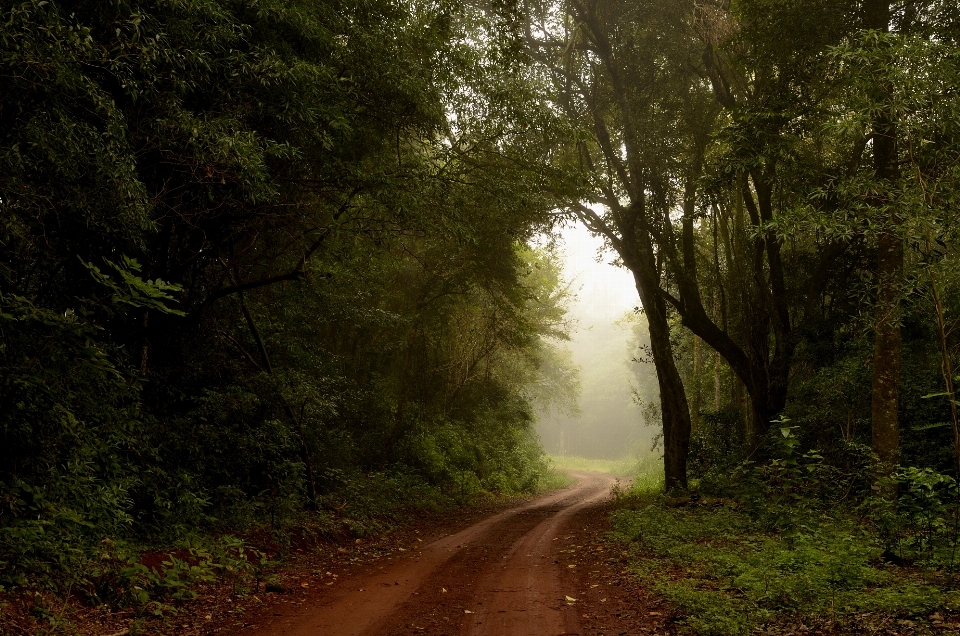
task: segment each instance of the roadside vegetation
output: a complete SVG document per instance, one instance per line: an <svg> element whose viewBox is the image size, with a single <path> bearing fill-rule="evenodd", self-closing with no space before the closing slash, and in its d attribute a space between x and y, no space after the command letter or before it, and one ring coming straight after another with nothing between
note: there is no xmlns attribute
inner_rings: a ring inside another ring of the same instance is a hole
<svg viewBox="0 0 960 636"><path fill-rule="evenodd" d="M555 1L229 0L84 2L15 0L0 5L0 597L26 606L37 631L71 632L64 608L75 605L162 616L191 600L195 586L215 578L256 590L271 563L302 538L343 541L380 533L417 514L541 491L562 484L532 429L536 413L557 405L575 413L579 374L564 350L569 294L551 238L564 223L580 223L599 238L635 281L639 299L630 359L644 421L658 425L663 479L641 466L615 520L616 532L638 550L637 571L672 600L693 632L734 634L790 624L825 631L939 629L955 620L960 503L960 422L956 393L960 327L960 8L954 0L559 0ZM622 465L555 457L556 468L626 470Z"/></svg>
<svg viewBox="0 0 960 636"><path fill-rule="evenodd" d="M615 518L616 533L637 549L637 572L678 607L678 616L692 633L904 633L916 630L956 631L960 434L956 393L960 314L960 222L960 14L955 2L740 0L734 2L573 0L536 7L529 37L537 72L547 77L569 133L564 160L580 178L564 208L600 237L634 278L641 303L631 358L648 378L655 373L659 400L649 400L650 384L635 383L645 421L658 423L664 494L652 496L639 484L621 497L624 508Z"/></svg>
<svg viewBox="0 0 960 636"><path fill-rule="evenodd" d="M884 487L895 483L900 495L895 505L882 491L872 490L862 471L838 472L816 454L800 452L792 427L783 425L770 441L770 461L727 467L731 472L693 481L691 491L669 495L655 485L655 473L640 479L618 497L612 520L612 538L628 547L630 571L673 605L680 629L706 636L736 636L755 633L929 634L954 633L960 628L960 595L956 482L931 470L901 469L882 482Z"/></svg>
<svg viewBox="0 0 960 636"><path fill-rule="evenodd" d="M596 459L569 455L549 455L548 458L552 467L557 470L568 471L581 471L605 473L620 477L626 477L635 472L637 461L628 458L619 460Z"/></svg>
<svg viewBox="0 0 960 636"><path fill-rule="evenodd" d="M527 122L537 117L537 105L517 83L513 108L503 109L500 95L518 79L517 37L503 12L425 2L132 2L71 4L28 0L0 6L0 390L0 603L23 600L35 622L26 632L69 633L70 606L103 607L145 616L174 612L214 577L254 591L270 565L302 541L348 541L383 532L424 511L448 510L490 498L526 495L557 483L531 426L537 405L576 397L576 373L555 352L566 333L565 290L553 252L529 247L533 236L550 230L553 207L534 174L515 168L517 156L537 154Z"/></svg>

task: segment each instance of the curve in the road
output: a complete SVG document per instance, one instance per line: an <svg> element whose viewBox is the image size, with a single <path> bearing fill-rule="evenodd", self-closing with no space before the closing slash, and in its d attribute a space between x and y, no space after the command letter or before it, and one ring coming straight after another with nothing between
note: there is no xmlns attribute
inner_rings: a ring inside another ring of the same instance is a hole
<svg viewBox="0 0 960 636"><path fill-rule="evenodd" d="M425 546L419 554L402 560L380 571L354 580L351 589L333 595L321 605L312 608L296 622L272 633L278 636L360 636L406 633L411 625L422 634L424 628L413 625L433 616L446 621L443 632L480 636L494 633L499 636L576 633L576 612L566 611L565 594L559 588L559 566L551 556L552 543L573 514L608 497L613 477L589 473L571 473L578 480L573 486L491 516L461 531ZM460 595L439 595L440 585L459 586Z"/></svg>
<svg viewBox="0 0 960 636"><path fill-rule="evenodd" d="M606 476L579 474L580 492L571 503L533 528L512 546L500 571L490 572L480 585L477 596L481 601L475 619L465 632L471 636L528 636L532 634L570 634L579 632L575 611L565 611L569 606L568 595L560 587L559 566L553 558L553 540L558 537L563 527L577 511L608 498L613 479Z"/></svg>

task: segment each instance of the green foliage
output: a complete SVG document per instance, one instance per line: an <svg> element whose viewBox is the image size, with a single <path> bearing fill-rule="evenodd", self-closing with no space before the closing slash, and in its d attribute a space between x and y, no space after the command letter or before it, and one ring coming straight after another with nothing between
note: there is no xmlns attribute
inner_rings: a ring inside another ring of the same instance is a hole
<svg viewBox="0 0 960 636"><path fill-rule="evenodd" d="M860 621L863 612L875 612L883 617L919 617L955 601L953 593L912 574L893 572L881 564L882 544L852 520L838 520L810 515L802 531L786 536L767 531L766 526L726 502L703 501L672 509L662 500L642 504L639 510L620 509L614 516L614 534L619 540L635 544L634 572L682 610L684 622L700 635L745 635L766 624L790 621L797 618L815 621L825 627ZM671 576L662 577L664 571L674 572ZM627 498L640 496L629 492Z"/></svg>
<svg viewBox="0 0 960 636"><path fill-rule="evenodd" d="M478 7L418 2L231 2L82 4L30 0L6 6L0 21L0 76L5 79L0 128L0 586L68 586L83 580L92 602L161 606L189 599L193 586L227 570L226 559L191 548L150 564L150 546L190 546L209 534L257 529L278 539L300 522L333 539L380 532L415 509L463 505L489 493L518 494L543 488L549 469L531 429L532 403L572 397L571 371L548 344L565 334L565 290L552 255L525 246L532 234L549 227L551 203L539 188L541 176L516 160L539 149L526 130L539 111L503 90L523 84L510 23Z"/></svg>
<svg viewBox="0 0 960 636"><path fill-rule="evenodd" d="M111 294L110 302L116 306L126 306L131 308L150 309L163 313L184 316L184 312L170 307L167 302L175 299L170 292L182 292L182 286L165 283L160 279L144 281L138 274L143 269L136 259L123 256L121 265L105 259L105 263L115 270L121 281L116 283L109 275L104 273L96 266L86 262L82 263L89 271L94 280L104 286Z"/></svg>
<svg viewBox="0 0 960 636"><path fill-rule="evenodd" d="M717 491L727 486L730 472L744 460L745 436L742 414L736 409L728 407L715 412L701 412L699 425L691 436L689 451L690 455L689 469L691 477L699 480L701 489L708 491Z"/></svg>
<svg viewBox="0 0 960 636"><path fill-rule="evenodd" d="M862 504L889 556L902 562L914 562L933 567L946 567L952 572L956 564L958 541L958 514L960 510L957 483L953 477L941 474L929 468L902 467L894 473L877 481L875 493ZM889 493L897 493L893 498Z"/></svg>
<svg viewBox="0 0 960 636"><path fill-rule="evenodd" d="M259 580L268 561L264 554L248 546L240 539L226 535L211 541L206 541L204 546L186 546L174 554L138 553L108 539L102 542L99 552L84 569L82 579L74 587L94 605L107 605L118 608L133 605L139 612L160 616L175 604L197 598L196 585L217 580L233 585L237 592L241 592Z"/></svg>
<svg viewBox="0 0 960 636"><path fill-rule="evenodd" d="M739 496L748 508L761 523L790 535L803 531L806 520L820 512L831 509L847 500L855 483L863 477L859 466L853 471L844 471L826 462L820 452L814 449L803 452L800 440L796 437L797 427L789 425L789 420L781 418L770 433L769 442L771 459L758 465L748 461L741 466L735 474Z"/></svg>
<svg viewBox="0 0 960 636"><path fill-rule="evenodd" d="M39 572L57 576L81 563L88 549L107 534L123 533L132 521L130 492L138 480L130 465L138 456L137 434L142 428L137 389L111 363L108 349L96 343L97 328L73 312L61 313L39 308L20 296L0 295L0 374L3 378L3 389L0 393L0 502L0 584L7 586L24 581L25 572Z"/></svg>
<svg viewBox="0 0 960 636"><path fill-rule="evenodd" d="M828 630L861 623L869 611L878 625L886 620L923 617L942 608L951 609L960 599L951 579L937 573L952 572L956 548L956 480L929 469L902 468L869 490L869 477L875 469L869 451L855 447L848 450L846 470L831 463L816 450L804 450L795 425L781 417L766 443L767 460L743 462L717 489L725 498L707 497L708 490L683 498L665 498L656 486L638 484L620 495L613 521L615 538L634 546L632 570L680 609L684 622L697 634L732 635L798 622ZM924 570L904 566L921 565Z"/></svg>
<svg viewBox="0 0 960 636"><path fill-rule="evenodd" d="M688 613L689 624L700 633L751 633L767 622L810 622L824 616L823 632L842 632L865 612L879 612L877 629L894 616L918 615L946 605L951 592L932 583L951 574L957 527L955 373L958 303L956 264L958 121L957 11L943 2L871 3L740 0L732 3L572 2L538 12L538 71L551 83L557 109L573 131L553 164L566 178L569 211L607 241L638 279L649 318L661 317L671 332L659 328L657 376L664 401L664 434L672 483L683 484L685 411L690 410L692 497L656 500L651 494L621 493L616 524L624 539L637 541L640 573Z"/></svg>

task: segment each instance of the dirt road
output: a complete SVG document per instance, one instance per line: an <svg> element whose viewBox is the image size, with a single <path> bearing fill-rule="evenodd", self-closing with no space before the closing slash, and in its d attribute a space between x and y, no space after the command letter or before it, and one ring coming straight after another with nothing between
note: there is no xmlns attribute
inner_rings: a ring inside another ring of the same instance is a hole
<svg viewBox="0 0 960 636"><path fill-rule="evenodd" d="M603 555L586 552L571 526L580 526L592 511L593 516L605 514L595 509L608 499L614 479L606 475L574 472L575 485L489 517L465 529L424 546L398 560L342 582L341 590L333 587L314 603L301 605L296 614L277 624L243 632L270 636L352 636L418 634L484 636L583 634L581 623L596 619L598 603L608 610L609 619L620 622L633 614L615 609L624 607L623 601L607 605L602 586L605 575L597 565ZM588 633L621 633L602 629ZM633 595L631 605L644 604ZM644 619L648 624L647 611L638 612ZM588 549L602 551L603 546Z"/></svg>

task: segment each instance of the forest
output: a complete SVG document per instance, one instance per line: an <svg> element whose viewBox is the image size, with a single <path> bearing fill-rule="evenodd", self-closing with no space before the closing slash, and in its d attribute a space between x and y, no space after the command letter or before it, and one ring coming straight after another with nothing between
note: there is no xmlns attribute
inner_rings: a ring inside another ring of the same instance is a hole
<svg viewBox="0 0 960 636"><path fill-rule="evenodd" d="M530 495L561 485L533 428L539 413L590 402L567 350L572 292L552 237L573 224L589 229L633 278L637 293L631 350L645 421L657 428L658 467L617 496L613 535L681 568L700 559L742 595L720 607L719 591L682 583L656 589L688 615L695 634L746 633L775 616L824 612L827 601L793 602L797 589L773 593L718 556L712 562L678 538L786 535L792 551L826 546L834 561L817 561L824 597L881 589L875 608L850 601L849 612L886 611L898 620L960 608L955 567L960 518L960 421L956 398L960 340L960 5L943 0L3 0L0 21L0 607L34 598L33 617L51 633L69 629L49 599L163 615L208 574L166 575L143 564L142 554L176 547L249 569L260 583L253 536L282 551L298 532L335 542L382 534L416 512L452 510L489 498ZM878 559L903 572L872 576Z"/></svg>

